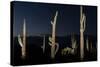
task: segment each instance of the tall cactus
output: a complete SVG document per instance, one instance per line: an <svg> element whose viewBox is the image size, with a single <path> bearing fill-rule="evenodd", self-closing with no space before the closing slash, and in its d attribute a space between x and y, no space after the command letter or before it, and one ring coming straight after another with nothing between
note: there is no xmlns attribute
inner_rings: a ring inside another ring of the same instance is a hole
<svg viewBox="0 0 100 67"><path fill-rule="evenodd" d="M80 10L80 57L82 61L84 57L84 34L86 23L86 17L84 13L82 12L83 10L81 5Z"/></svg>
<svg viewBox="0 0 100 67"><path fill-rule="evenodd" d="M41 47L43 50L43 54L45 51L45 35L43 35L43 45Z"/></svg>
<svg viewBox="0 0 100 67"><path fill-rule="evenodd" d="M21 36L19 34L18 36L18 40L20 47L21 45L21 50L22 58L24 59L26 56L26 22L24 18L23 29L23 35L21 40Z"/></svg>
<svg viewBox="0 0 100 67"><path fill-rule="evenodd" d="M56 26L56 22L58 14L58 12L57 10L53 21L51 21L52 29L52 37L49 37L49 44L51 47L51 58L54 59L57 52L59 48L59 44L54 41L56 41L55 38L55 34ZM55 47L56 45L56 49Z"/></svg>

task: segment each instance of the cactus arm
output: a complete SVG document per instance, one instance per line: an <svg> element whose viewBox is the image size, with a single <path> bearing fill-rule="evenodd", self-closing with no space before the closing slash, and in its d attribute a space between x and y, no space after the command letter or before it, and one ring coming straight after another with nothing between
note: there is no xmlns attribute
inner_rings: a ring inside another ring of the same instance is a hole
<svg viewBox="0 0 100 67"><path fill-rule="evenodd" d="M20 46L23 47L23 45L20 35L18 35L18 41Z"/></svg>
<svg viewBox="0 0 100 67"><path fill-rule="evenodd" d="M84 21L83 24L84 22L83 26L85 32L86 22L86 16L84 14Z"/></svg>
<svg viewBox="0 0 100 67"><path fill-rule="evenodd" d="M59 48L59 44L57 43L56 42L56 47L55 54L56 56L56 52L57 53Z"/></svg>
<svg viewBox="0 0 100 67"><path fill-rule="evenodd" d="M76 39L73 43L74 45L73 49L77 48L76 47Z"/></svg>
<svg viewBox="0 0 100 67"><path fill-rule="evenodd" d="M83 29L83 26L82 26L84 23L84 21L85 17L83 13L82 16L80 23L81 24L81 29Z"/></svg>
<svg viewBox="0 0 100 67"><path fill-rule="evenodd" d="M84 15L83 13L82 15L81 24L83 24L85 16Z"/></svg>
<svg viewBox="0 0 100 67"><path fill-rule="evenodd" d="M82 14L81 25L84 25L81 27L81 31L82 29L84 33L85 30L86 20L86 17L84 13Z"/></svg>
<svg viewBox="0 0 100 67"><path fill-rule="evenodd" d="M49 37L49 45L52 46L52 39L53 38Z"/></svg>
<svg viewBox="0 0 100 67"><path fill-rule="evenodd" d="M74 45L72 48L72 54L75 54L77 46L76 45L76 44L77 43L75 39L73 43Z"/></svg>
<svg viewBox="0 0 100 67"><path fill-rule="evenodd" d="M58 15L58 11L56 11L56 14L54 18L54 24L56 24L56 20Z"/></svg>
<svg viewBox="0 0 100 67"><path fill-rule="evenodd" d="M52 42L52 37L49 37L49 41Z"/></svg>
<svg viewBox="0 0 100 67"><path fill-rule="evenodd" d="M49 42L49 45L52 46L52 43Z"/></svg>
<svg viewBox="0 0 100 67"><path fill-rule="evenodd" d="M53 25L53 21L51 21L52 26Z"/></svg>

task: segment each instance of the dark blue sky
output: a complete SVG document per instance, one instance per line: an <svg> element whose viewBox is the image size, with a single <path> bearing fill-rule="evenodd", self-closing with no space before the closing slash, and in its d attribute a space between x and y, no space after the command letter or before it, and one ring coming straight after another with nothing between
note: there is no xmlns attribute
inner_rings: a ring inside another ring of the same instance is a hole
<svg viewBox="0 0 100 67"><path fill-rule="evenodd" d="M17 2L12 2L13 6L13 11L12 9L13 13L13 32L14 36L15 36L22 33L22 29L24 17L26 20L27 34L28 36L42 34L51 34L51 20L53 20L54 16L56 11L58 11L57 25L56 30L56 34L61 36L66 35L67 35L73 32L77 34L81 33L79 32L80 28L80 6L78 5L63 5L59 4L61 5L55 4L45 4L47 3L42 4L42 3L21 2L15 1ZM85 34L96 35L97 33L97 7L95 6L84 6L84 13L85 13L87 18L86 23L86 27Z"/></svg>

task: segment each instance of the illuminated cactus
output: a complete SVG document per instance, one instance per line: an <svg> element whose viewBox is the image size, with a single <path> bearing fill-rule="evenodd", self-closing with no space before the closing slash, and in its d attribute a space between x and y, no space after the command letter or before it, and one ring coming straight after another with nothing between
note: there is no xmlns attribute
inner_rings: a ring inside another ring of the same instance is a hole
<svg viewBox="0 0 100 67"><path fill-rule="evenodd" d="M77 48L75 36L73 33L71 38L72 46L72 54L75 54L76 48Z"/></svg>
<svg viewBox="0 0 100 67"><path fill-rule="evenodd" d="M40 47L43 49L43 54L45 51L45 34L43 37L43 46Z"/></svg>
<svg viewBox="0 0 100 67"><path fill-rule="evenodd" d="M21 40L21 36L19 34L18 36L18 40L19 44L21 47L21 49L22 59L25 59L26 55L26 22L24 18L23 29L23 35Z"/></svg>
<svg viewBox="0 0 100 67"><path fill-rule="evenodd" d="M83 10L82 9L82 5L80 8L80 57L82 61L84 57L84 34L86 23L86 17L84 13L82 12Z"/></svg>
<svg viewBox="0 0 100 67"><path fill-rule="evenodd" d="M61 52L62 56L63 55L73 54L74 52L72 48L68 47L64 48L63 48Z"/></svg>
<svg viewBox="0 0 100 67"><path fill-rule="evenodd" d="M86 43L86 48L88 52L89 50L89 43L88 38L87 36Z"/></svg>
<svg viewBox="0 0 100 67"><path fill-rule="evenodd" d="M59 48L59 44L55 42L56 40L55 41L55 36L56 24L56 20L58 15L58 11L56 11L56 14L53 21L51 21L52 29L52 37L49 37L49 44L51 47L51 58L54 59L57 52Z"/></svg>

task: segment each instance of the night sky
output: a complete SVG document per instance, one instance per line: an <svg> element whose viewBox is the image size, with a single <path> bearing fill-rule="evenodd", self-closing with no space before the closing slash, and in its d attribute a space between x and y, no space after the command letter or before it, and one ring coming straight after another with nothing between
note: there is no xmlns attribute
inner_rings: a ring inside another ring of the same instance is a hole
<svg viewBox="0 0 100 67"><path fill-rule="evenodd" d="M24 17L26 20L27 37L28 36L43 34L51 34L51 30L52 30L50 21L53 20L53 19L55 15L56 11L58 11L58 15L56 29L56 35L61 36L68 35L74 32L74 33L79 34L80 28L80 6L78 5L65 5L59 4L61 5L55 4L51 4L41 3L25 2L19 2L15 1L17 2L12 2L13 8L13 35L16 36L17 36L17 35L22 33L22 29ZM97 7L95 6L84 6L84 12L86 16L86 27L85 34L93 35L96 36L97 32Z"/></svg>

